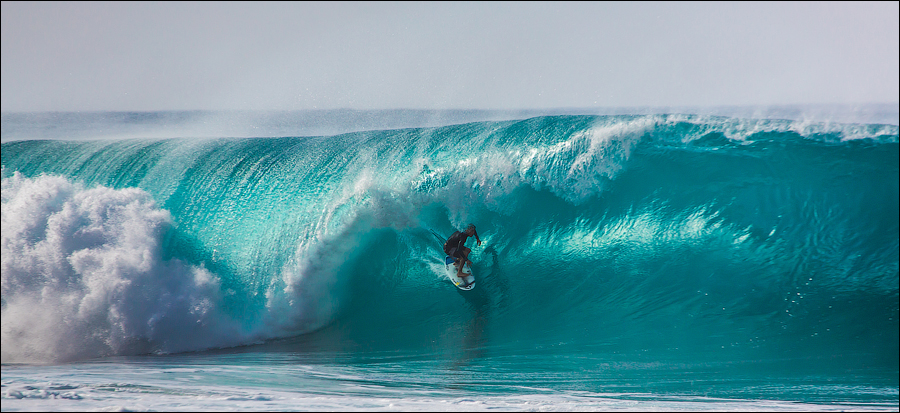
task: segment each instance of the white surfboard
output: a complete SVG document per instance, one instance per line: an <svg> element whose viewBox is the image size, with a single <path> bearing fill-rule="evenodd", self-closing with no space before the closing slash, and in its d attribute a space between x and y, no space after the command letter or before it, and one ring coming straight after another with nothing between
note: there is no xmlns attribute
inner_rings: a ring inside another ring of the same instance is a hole
<svg viewBox="0 0 900 413"><path fill-rule="evenodd" d="M466 263L462 271L463 277L457 276L457 269L454 265L454 259L446 255L445 260L445 265L447 276L455 286L462 290L470 290L474 288L475 284L475 278L468 263Z"/></svg>

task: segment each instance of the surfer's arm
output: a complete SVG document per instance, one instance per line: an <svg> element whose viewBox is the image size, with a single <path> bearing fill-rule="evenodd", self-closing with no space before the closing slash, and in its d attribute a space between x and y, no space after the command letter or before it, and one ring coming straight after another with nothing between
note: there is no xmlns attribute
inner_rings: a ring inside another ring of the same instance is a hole
<svg viewBox="0 0 900 413"><path fill-rule="evenodd" d="M474 233L474 237L475 236L477 241L477 245L479 245L480 247L481 241L479 235L478 237L477 229Z"/></svg>

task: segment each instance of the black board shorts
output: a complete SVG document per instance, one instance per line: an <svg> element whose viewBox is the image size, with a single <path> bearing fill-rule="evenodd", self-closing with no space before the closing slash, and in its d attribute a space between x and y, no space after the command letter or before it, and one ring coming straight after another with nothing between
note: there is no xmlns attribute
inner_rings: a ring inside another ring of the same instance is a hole
<svg viewBox="0 0 900 413"><path fill-rule="evenodd" d="M448 256L457 258L462 259L463 259L462 250L455 247L451 247L448 251L444 251L446 252Z"/></svg>

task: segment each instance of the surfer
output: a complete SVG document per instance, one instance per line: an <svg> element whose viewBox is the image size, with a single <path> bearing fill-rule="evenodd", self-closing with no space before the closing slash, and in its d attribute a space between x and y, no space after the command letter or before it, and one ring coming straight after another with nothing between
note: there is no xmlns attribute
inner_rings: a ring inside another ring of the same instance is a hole
<svg viewBox="0 0 900 413"><path fill-rule="evenodd" d="M462 269L467 261L471 266L471 261L467 258L471 250L465 246L465 243L470 236L475 236L478 245L480 246L481 241L473 224L469 224L464 232L457 231L452 234L444 244L444 252L449 256L455 258L455 264L458 270L457 275L458 277L462 277Z"/></svg>

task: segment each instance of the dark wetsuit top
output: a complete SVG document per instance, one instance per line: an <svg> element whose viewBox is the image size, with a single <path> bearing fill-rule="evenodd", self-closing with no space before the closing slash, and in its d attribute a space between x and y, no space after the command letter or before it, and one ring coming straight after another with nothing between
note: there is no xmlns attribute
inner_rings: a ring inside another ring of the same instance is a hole
<svg viewBox="0 0 900 413"><path fill-rule="evenodd" d="M462 249L469 236L465 232L455 231L444 244L444 251L447 255L452 257L463 258L462 253Z"/></svg>

